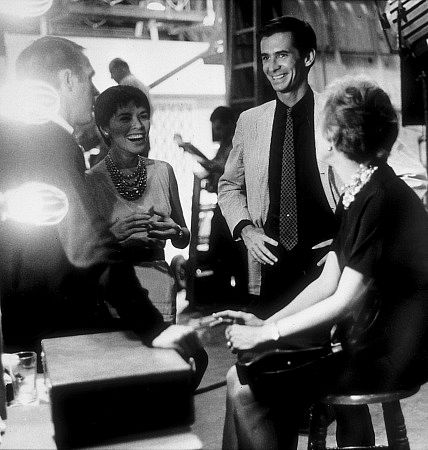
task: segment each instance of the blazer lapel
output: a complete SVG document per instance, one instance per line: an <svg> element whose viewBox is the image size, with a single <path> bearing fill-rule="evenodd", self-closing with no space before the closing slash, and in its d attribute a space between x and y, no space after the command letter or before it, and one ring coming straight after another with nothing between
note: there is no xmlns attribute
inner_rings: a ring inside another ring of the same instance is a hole
<svg viewBox="0 0 428 450"><path fill-rule="evenodd" d="M269 161L272 131L276 102L272 101L267 104L265 109L256 122L256 126L255 143L257 151L257 161L258 181L258 190L260 198L261 214L263 224L266 220L269 207L269 187L268 183Z"/></svg>

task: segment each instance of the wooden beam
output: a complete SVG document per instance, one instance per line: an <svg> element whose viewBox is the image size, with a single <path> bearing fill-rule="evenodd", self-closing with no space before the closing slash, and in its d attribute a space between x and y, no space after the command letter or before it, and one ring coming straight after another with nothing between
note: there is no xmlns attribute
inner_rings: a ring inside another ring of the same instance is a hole
<svg viewBox="0 0 428 450"><path fill-rule="evenodd" d="M152 20L177 22L192 23L198 23L203 22L205 16L205 12L193 11L175 11L167 8L165 11L154 11L146 10L138 6L122 6L118 5L112 6L96 6L73 3L68 3L67 6L69 14L80 16L95 16L103 18L116 18L133 19L137 21L142 20Z"/></svg>
<svg viewBox="0 0 428 450"><path fill-rule="evenodd" d="M163 76L153 82L148 86L149 88L150 89L160 84L169 78L182 70L205 56L210 55L211 51L209 47L207 50L201 53L190 59L176 68L172 70Z"/></svg>

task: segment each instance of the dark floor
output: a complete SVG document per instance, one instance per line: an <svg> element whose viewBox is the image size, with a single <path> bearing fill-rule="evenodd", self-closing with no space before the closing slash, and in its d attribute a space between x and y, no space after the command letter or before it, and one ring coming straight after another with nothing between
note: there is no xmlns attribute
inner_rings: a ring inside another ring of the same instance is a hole
<svg viewBox="0 0 428 450"><path fill-rule="evenodd" d="M221 448L222 432L225 409L225 395L226 389L224 386L195 396L195 423L192 428L202 442L203 448L216 450ZM401 402L408 433L411 450L428 450L428 383L414 396ZM234 364L235 358L225 346L224 333L224 327L216 327L207 332L201 337L209 356L209 364L201 384L202 388L213 386L223 381L228 369ZM376 433L376 445L387 444L381 407L379 404L370 407L373 423ZM195 318L211 313L208 309L190 312L185 309L186 303L180 295L178 300L179 316L179 322L184 323ZM327 444L335 447L335 425L333 424L329 427ZM303 434L299 440L299 450L307 449L307 437Z"/></svg>

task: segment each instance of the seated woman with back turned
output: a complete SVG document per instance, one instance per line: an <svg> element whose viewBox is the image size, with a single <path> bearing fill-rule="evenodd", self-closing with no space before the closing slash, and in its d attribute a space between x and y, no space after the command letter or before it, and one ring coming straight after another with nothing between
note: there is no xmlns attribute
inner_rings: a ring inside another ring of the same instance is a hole
<svg viewBox="0 0 428 450"><path fill-rule="evenodd" d="M340 220L340 226L321 275L284 308L264 321L249 313L226 311L214 314L219 317L235 319L237 323L226 328L227 345L234 352L276 347L290 348L310 339L321 330L328 333L333 326L344 350L322 364L307 385L296 376L293 383L276 384L276 391L269 394L269 386L262 392L270 397L267 404L257 391L239 383L235 366L228 373L227 411L224 432L224 448L297 448L299 411L327 393L382 391L418 385L428 380L428 217L419 199L407 185L397 177L386 161L398 132L397 117L387 94L374 83L364 78L345 78L332 86L324 109L323 134L331 145L324 157L346 184L337 213ZM370 325L362 323L361 318L370 316Z"/></svg>
<svg viewBox="0 0 428 450"><path fill-rule="evenodd" d="M139 89L129 86L113 86L100 94L95 103L95 120L103 137L109 148L109 152L105 159L92 168L87 174L88 180L97 200L100 213L109 224L111 230L121 246L125 259L133 263L138 277L143 287L149 291L149 297L168 322L175 321L175 292L174 280L164 256L165 241L169 238L175 247L184 248L189 244L190 233L186 226L179 198L176 179L172 168L168 163L149 159L141 156L148 142L150 126L150 104L145 94Z"/></svg>

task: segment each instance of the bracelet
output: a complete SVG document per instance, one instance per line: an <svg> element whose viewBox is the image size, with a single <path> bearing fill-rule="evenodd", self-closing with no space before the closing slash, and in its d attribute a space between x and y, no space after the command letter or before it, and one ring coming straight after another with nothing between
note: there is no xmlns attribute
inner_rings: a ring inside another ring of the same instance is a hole
<svg viewBox="0 0 428 450"><path fill-rule="evenodd" d="M176 226L179 228L176 228L177 232L178 232L176 238L178 238L178 239L182 237L183 237L184 233L184 232L181 226L179 225Z"/></svg>
<svg viewBox="0 0 428 450"><path fill-rule="evenodd" d="M279 331L278 327L276 323L272 323L271 326L271 332L272 330L271 336L271 340L275 341L275 342L279 340L281 336L279 332Z"/></svg>

